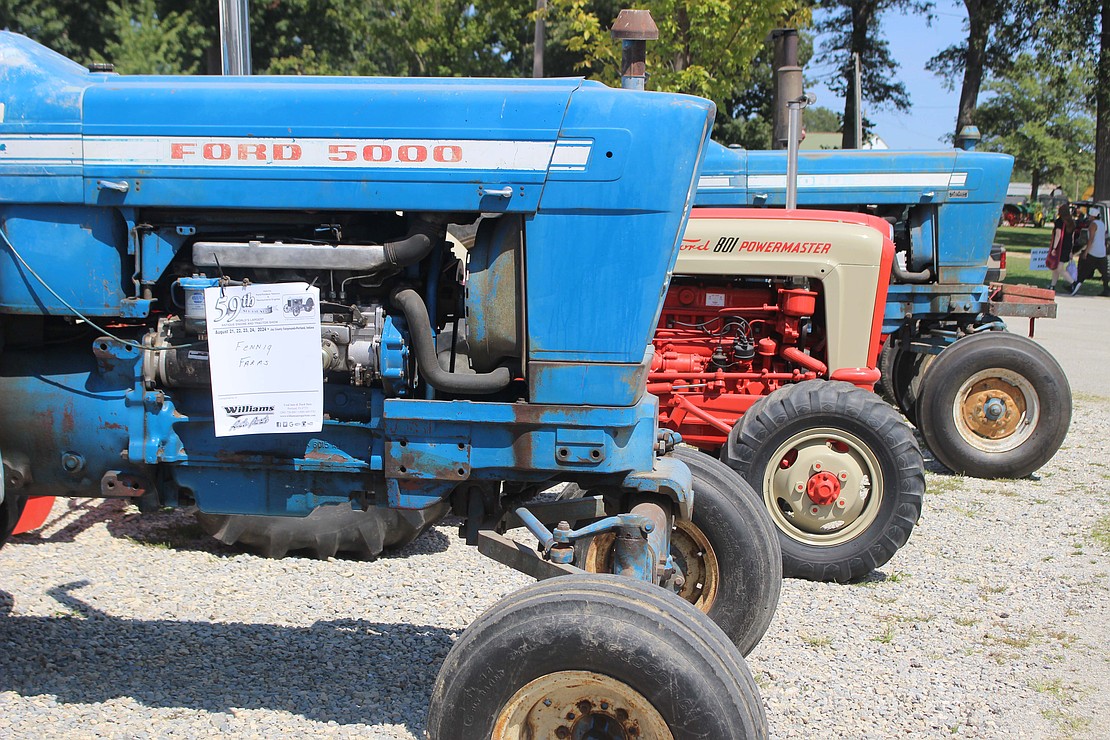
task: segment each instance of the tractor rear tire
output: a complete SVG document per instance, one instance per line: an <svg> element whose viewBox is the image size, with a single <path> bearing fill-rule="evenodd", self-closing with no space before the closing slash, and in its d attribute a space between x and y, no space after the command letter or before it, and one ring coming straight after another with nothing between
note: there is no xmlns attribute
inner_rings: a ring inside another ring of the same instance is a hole
<svg viewBox="0 0 1110 740"><path fill-rule="evenodd" d="M914 434L893 409L874 394L844 382L815 380L781 388L754 405L733 429L720 455L751 484L778 529L785 576L817 581L849 582L861 579L885 563L905 544L921 512L924 493L924 462Z"/></svg>
<svg viewBox="0 0 1110 740"><path fill-rule="evenodd" d="M6 543L20 519L28 497L8 491L0 506L0 549Z"/></svg>
<svg viewBox="0 0 1110 740"><path fill-rule="evenodd" d="M892 405L897 405L895 389L893 380L894 366L894 361L899 351L896 340L892 337L888 337L882 346L878 360L878 368L880 372L880 378L875 387L876 392L886 401Z"/></svg>
<svg viewBox="0 0 1110 740"><path fill-rule="evenodd" d="M917 424L917 407L921 385L925 375L935 356L899 348L895 350L894 356L891 362L890 382L894 403L908 420L913 424Z"/></svg>
<svg viewBox="0 0 1110 740"><path fill-rule="evenodd" d="M494 605L465 630L446 658L435 683L429 706L427 733L432 740L468 740L472 738L570 737L717 738L765 738L769 730L757 688L743 658L725 634L704 614L685 601L650 584L612 575L569 575L531 584Z"/></svg>
<svg viewBox="0 0 1110 740"><path fill-rule="evenodd" d="M1054 357L1031 339L1006 332L985 332L960 339L937 356L925 378L919 402L920 429L935 458L954 472L981 478L1021 478L1033 473L1055 455L1068 432L1072 408L1072 393L1065 374Z"/></svg>
<svg viewBox="0 0 1110 740"><path fill-rule="evenodd" d="M782 575L782 561L775 527L747 482L723 463L692 448L678 446L673 454L690 468L693 475L694 508L691 522L677 522L671 536L671 554L686 579L678 595L705 613L722 629L745 657L756 647L770 625L780 598ZM575 564L590 573L611 573L614 535L607 533L577 541L575 551ZM561 497L581 496L581 490L569 485Z"/></svg>
<svg viewBox="0 0 1110 740"><path fill-rule="evenodd" d="M376 557L386 548L399 548L415 540L420 534L447 513L447 503L417 511L375 508L365 511L352 509L350 504L320 506L306 517L239 515L222 515L197 512L196 516L202 528L217 540L228 545L243 545L265 558L281 558L292 552L306 551L319 559L327 559L341 552L364 558Z"/></svg>

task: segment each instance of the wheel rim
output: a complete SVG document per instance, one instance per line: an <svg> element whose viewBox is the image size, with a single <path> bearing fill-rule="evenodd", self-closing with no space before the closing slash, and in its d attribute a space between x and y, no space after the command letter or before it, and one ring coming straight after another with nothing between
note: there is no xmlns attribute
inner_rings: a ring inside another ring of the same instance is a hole
<svg viewBox="0 0 1110 740"><path fill-rule="evenodd" d="M788 536L802 543L821 546L834 546L849 541L868 529L876 519L883 500L884 484L879 461L868 445L852 434L834 428L815 428L793 435L779 446L769 459L763 487L765 502L777 527Z"/></svg>
<svg viewBox="0 0 1110 740"><path fill-rule="evenodd" d="M637 740L641 738L674 739L665 720L644 696L623 682L605 675L587 671L561 671L542 676L530 682L516 692L498 715L492 735L493 740L523 740L527 738L554 738L580 740Z"/></svg>
<svg viewBox="0 0 1110 740"><path fill-rule="evenodd" d="M1029 439L1035 431L1040 415L1039 397L1032 385L1024 376L1005 369L991 368L972 375L961 385L953 400L952 415L958 432L967 443L979 450L991 453L1005 452L1016 448Z"/></svg>
<svg viewBox="0 0 1110 740"><path fill-rule="evenodd" d="M715 602L720 584L720 564L715 552L703 531L690 521L678 520L672 530L670 553L684 580L677 594L703 612L707 613ZM615 535L610 532L593 537L587 550L583 570L594 573L607 573L612 571Z"/></svg>

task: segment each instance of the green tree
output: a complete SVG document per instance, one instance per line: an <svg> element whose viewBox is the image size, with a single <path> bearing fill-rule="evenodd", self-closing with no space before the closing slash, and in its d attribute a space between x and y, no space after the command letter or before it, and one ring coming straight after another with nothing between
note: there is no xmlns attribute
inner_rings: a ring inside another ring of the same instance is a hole
<svg viewBox="0 0 1110 740"><path fill-rule="evenodd" d="M926 67L943 78L948 89L954 89L957 78L961 81L955 135L965 127L976 123L975 113L979 93L985 79L990 73L1004 74L1021 50L1027 50L1037 37L1037 32L1046 19L1045 6L1043 0L962 0L968 15L966 23L967 36L961 41L946 48L929 60Z"/></svg>
<svg viewBox="0 0 1110 740"><path fill-rule="evenodd" d="M1068 60L1085 60L1086 77L1084 89L1093 100L1096 110L1094 197L1100 200L1110 200L1110 0L1045 0L1053 12L1047 14L1048 29L1041 37L1037 50L1044 56L1062 62Z"/></svg>
<svg viewBox="0 0 1110 740"><path fill-rule="evenodd" d="M92 50L104 50L108 36L106 31L111 25L105 20L109 12L106 0L0 0L0 27L29 36L54 50L83 64L95 61L91 54Z"/></svg>
<svg viewBox="0 0 1110 740"><path fill-rule="evenodd" d="M805 129L810 132L836 132L841 130L841 119L839 114L829 108L820 106L810 107L805 109L804 113Z"/></svg>
<svg viewBox="0 0 1110 740"><path fill-rule="evenodd" d="M1006 152L1015 157L1015 169L1029 173L1034 200L1042 183L1093 171L1094 155L1094 121L1085 96L1075 94L1075 90L1082 88L1086 72L1080 64L1061 65L1022 53L1008 63L1006 73L991 76L983 87L991 96L978 107L975 118L983 136L982 148L989 150Z"/></svg>
<svg viewBox="0 0 1110 740"><path fill-rule="evenodd" d="M161 16L154 0L125 0L120 3L108 1L108 36L104 42L104 55L93 49L88 52L94 60L111 61L120 74L190 74L198 71L203 51L204 29L198 26L188 10L179 13L170 11Z"/></svg>
<svg viewBox="0 0 1110 740"><path fill-rule="evenodd" d="M910 98L904 84L896 79L896 74L899 66L891 54L888 43L882 35L881 16L889 10L906 10L923 15L927 24L933 5L932 0L818 0L816 5L822 12L815 25L816 32L828 35L821 47L816 61L823 64L832 63L840 74L827 84L831 91L844 97L843 149L857 148L854 123L856 115L853 55L859 54L861 70L861 99L878 108L890 107L903 111L910 110ZM868 127L865 122L864 139Z"/></svg>
<svg viewBox="0 0 1110 740"><path fill-rule="evenodd" d="M713 99L722 109L737 90L748 83L753 59L761 52L769 31L778 26L796 26L808 19L809 0L646 0L636 4L650 11L659 29L659 40L648 43L649 88L657 90L690 93ZM562 45L577 61L576 68L611 85L619 85L621 48L608 34L615 15L608 15L614 8L611 2L594 3L589 0L550 0L548 6L549 28L554 27L551 41Z"/></svg>

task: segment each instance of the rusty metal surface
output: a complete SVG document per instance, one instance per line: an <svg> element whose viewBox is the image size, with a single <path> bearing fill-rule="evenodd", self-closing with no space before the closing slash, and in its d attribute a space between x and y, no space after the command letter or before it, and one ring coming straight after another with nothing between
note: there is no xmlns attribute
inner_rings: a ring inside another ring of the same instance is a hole
<svg viewBox="0 0 1110 740"><path fill-rule="evenodd" d="M479 552L495 561L540 580L565 575L582 574L584 571L571 565L555 563L543 560L534 549L490 530L481 530L478 535L478 548Z"/></svg>

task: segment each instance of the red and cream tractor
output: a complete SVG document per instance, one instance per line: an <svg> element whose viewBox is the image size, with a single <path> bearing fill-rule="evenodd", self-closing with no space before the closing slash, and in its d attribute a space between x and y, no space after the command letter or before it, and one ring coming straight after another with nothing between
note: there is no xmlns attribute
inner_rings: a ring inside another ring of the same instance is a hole
<svg viewBox="0 0 1110 740"><path fill-rule="evenodd" d="M889 223L875 217L844 212L695 209L689 223L655 336L648 390L660 399L660 425L679 432L685 442L724 460L746 479L778 525L785 575L822 581L856 581L888 561L907 540L921 511L924 488L924 461L913 432L898 413L875 394L883 312L894 254Z"/></svg>

